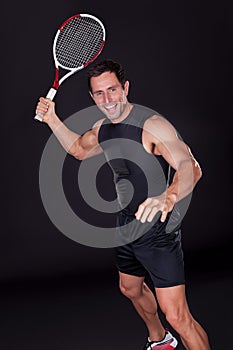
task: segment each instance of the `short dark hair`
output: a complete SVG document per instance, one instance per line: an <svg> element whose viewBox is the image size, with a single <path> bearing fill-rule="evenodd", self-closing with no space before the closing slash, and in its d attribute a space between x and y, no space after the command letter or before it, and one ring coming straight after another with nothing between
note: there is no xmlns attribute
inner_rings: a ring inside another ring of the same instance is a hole
<svg viewBox="0 0 233 350"><path fill-rule="evenodd" d="M91 78L92 77L96 77L100 75L105 72L114 72L121 85L123 89L126 81L125 71L121 64L109 59L107 59L98 63L90 68L87 73L88 79L88 85L89 91L93 92L92 91L90 82Z"/></svg>

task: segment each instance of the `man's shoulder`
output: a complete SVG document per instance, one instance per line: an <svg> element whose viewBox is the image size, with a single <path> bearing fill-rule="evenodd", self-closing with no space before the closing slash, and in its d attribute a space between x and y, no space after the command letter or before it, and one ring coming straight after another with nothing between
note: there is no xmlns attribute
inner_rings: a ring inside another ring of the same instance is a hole
<svg viewBox="0 0 233 350"><path fill-rule="evenodd" d="M154 115L161 115L153 109L149 107L133 103L134 111L144 115L144 114L150 117Z"/></svg>
<svg viewBox="0 0 233 350"><path fill-rule="evenodd" d="M92 129L97 128L99 128L102 124L106 118L102 118L98 120L94 123L94 124L92 128Z"/></svg>

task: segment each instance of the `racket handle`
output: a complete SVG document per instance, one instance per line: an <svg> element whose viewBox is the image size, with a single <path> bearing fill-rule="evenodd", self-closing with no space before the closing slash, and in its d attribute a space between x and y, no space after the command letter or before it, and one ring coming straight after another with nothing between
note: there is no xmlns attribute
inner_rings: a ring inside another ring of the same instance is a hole
<svg viewBox="0 0 233 350"><path fill-rule="evenodd" d="M54 98L56 94L57 90L58 89L51 88L48 92L46 96L46 98L48 98L52 101ZM34 119L39 121L41 122L43 121L43 117L44 115L40 113L39 113L35 115Z"/></svg>

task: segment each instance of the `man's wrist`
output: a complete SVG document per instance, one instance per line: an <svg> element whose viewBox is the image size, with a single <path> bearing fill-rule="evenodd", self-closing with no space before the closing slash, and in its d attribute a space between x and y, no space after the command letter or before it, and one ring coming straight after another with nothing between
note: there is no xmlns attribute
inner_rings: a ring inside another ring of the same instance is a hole
<svg viewBox="0 0 233 350"><path fill-rule="evenodd" d="M166 199L175 204L176 203L178 198L178 194L177 193L172 191L173 192L167 192L166 197Z"/></svg>
<svg viewBox="0 0 233 350"><path fill-rule="evenodd" d="M45 121L49 127L50 127L52 131L56 130L57 128L61 126L62 122L55 113L48 119L50 120L46 121Z"/></svg>

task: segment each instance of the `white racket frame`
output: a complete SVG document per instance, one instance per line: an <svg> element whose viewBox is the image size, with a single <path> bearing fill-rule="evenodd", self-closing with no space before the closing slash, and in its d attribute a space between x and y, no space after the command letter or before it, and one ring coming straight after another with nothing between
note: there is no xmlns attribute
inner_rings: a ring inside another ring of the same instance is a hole
<svg viewBox="0 0 233 350"><path fill-rule="evenodd" d="M103 30L103 43L102 48L105 42L106 38L106 33L105 28L102 22L96 17L92 15L88 14L78 14L71 17L64 22L60 27L57 32L54 39L53 46L53 56L56 70L57 69L61 68L68 71L70 71L58 80L58 88L51 87L46 96L46 98L48 98L51 100L53 100L56 94L58 89L63 82L69 77L78 71L84 69L90 62L91 64L92 60L88 63L75 68L70 68L66 67L58 62L56 55L56 45L58 37L64 25L66 25L66 22L69 22L69 19L71 20L76 17L88 17L93 19L99 23ZM43 121L43 114L39 113L33 118L41 122ZM100 54L102 50L101 49L93 60Z"/></svg>

